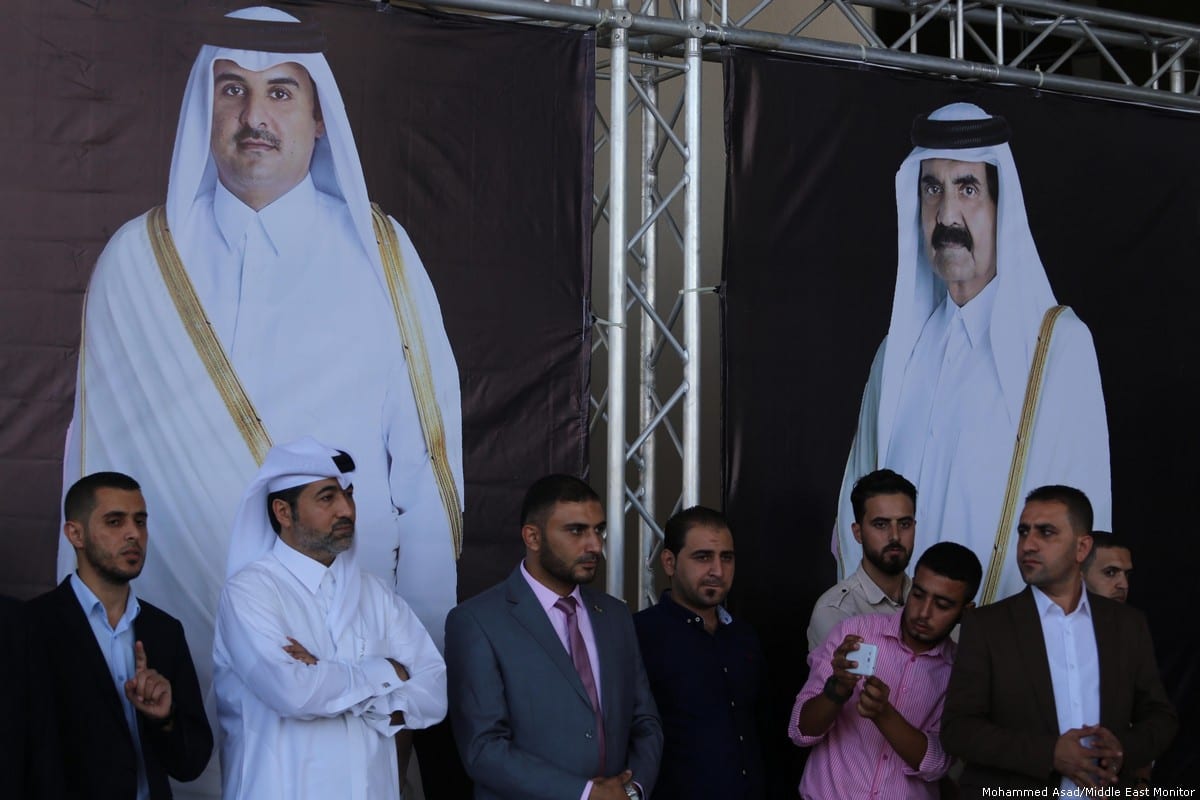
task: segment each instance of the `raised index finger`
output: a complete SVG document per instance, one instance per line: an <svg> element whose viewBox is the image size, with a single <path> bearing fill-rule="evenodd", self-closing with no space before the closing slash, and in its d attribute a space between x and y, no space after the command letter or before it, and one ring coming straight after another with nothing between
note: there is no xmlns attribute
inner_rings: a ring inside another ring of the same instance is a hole
<svg viewBox="0 0 1200 800"><path fill-rule="evenodd" d="M147 669L148 664L144 646L142 642L139 640L135 642L135 672L140 672Z"/></svg>

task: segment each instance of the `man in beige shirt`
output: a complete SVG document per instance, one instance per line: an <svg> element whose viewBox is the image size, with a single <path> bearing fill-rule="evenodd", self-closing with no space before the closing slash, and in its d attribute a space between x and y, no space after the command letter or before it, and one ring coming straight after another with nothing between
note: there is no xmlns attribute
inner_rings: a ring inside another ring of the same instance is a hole
<svg viewBox="0 0 1200 800"><path fill-rule="evenodd" d="M879 469L865 475L856 482L850 495L855 519L852 529L855 540L862 545L863 555L858 569L819 597L814 607L807 633L809 652L819 647L836 624L850 617L864 614L894 612L902 606L909 590L910 580L905 572L914 548L916 488L909 480L889 469Z"/></svg>

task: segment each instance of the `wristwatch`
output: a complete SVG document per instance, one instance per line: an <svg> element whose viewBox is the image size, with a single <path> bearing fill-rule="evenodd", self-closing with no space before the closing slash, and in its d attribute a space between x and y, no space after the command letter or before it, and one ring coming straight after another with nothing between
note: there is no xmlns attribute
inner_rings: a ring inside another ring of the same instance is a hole
<svg viewBox="0 0 1200 800"><path fill-rule="evenodd" d="M824 684L823 693L825 697L840 705L845 703L849 700L851 695L843 695L838 690L839 684L836 677L831 675Z"/></svg>
<svg viewBox="0 0 1200 800"><path fill-rule="evenodd" d="M626 783L623 787L626 795L633 800L642 800L642 795L635 783L631 782Z"/></svg>

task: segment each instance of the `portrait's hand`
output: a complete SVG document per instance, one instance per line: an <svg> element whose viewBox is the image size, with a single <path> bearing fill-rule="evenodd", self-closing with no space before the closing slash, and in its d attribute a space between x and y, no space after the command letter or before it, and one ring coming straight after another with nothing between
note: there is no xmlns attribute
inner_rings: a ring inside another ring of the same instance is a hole
<svg viewBox="0 0 1200 800"><path fill-rule="evenodd" d="M387 659L392 666L398 677L401 681L406 681L410 679L410 676L406 668L402 664L391 658Z"/></svg>
<svg viewBox="0 0 1200 800"><path fill-rule="evenodd" d="M863 687L858 699L857 710L862 717L869 719L875 719L886 712L890 706L890 688L876 676L869 676L864 679Z"/></svg>
<svg viewBox="0 0 1200 800"><path fill-rule="evenodd" d="M1105 730L1100 726L1094 725L1069 730L1060 736L1055 744L1053 761L1054 769L1083 788L1100 788L1116 784L1116 772L1101 765L1102 760L1122 758L1121 751L1110 746L1103 737L1085 742L1090 737L1096 737L1097 733Z"/></svg>
<svg viewBox="0 0 1200 800"><path fill-rule="evenodd" d="M149 668L144 646L141 641L135 641L135 673L133 678L125 682L124 689L127 698L138 712L151 719L162 721L169 720L172 710L172 691L170 682L155 670Z"/></svg>
<svg viewBox="0 0 1200 800"><path fill-rule="evenodd" d="M290 644L282 647L285 652L294 659L310 666L315 665L319 663L319 659L312 654L300 643L295 638L287 637Z"/></svg>

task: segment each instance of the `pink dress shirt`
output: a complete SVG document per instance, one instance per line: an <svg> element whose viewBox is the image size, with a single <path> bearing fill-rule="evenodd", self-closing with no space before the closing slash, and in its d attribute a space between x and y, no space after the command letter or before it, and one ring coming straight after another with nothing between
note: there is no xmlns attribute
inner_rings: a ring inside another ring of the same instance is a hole
<svg viewBox="0 0 1200 800"><path fill-rule="evenodd" d="M806 800L938 800L938 780L949 770L951 759L942 748L939 737L942 710L956 646L949 637L925 653L913 653L902 641L900 627L903 610L895 613L854 616L836 625L822 645L809 654L810 675L796 699L789 723L789 736L797 746L814 748L807 761L798 792ZM816 736L803 736L798 727L800 711L805 702L822 692L825 682L832 674L832 653L850 633L878 646L875 675L890 688L889 701L906 720L925 734L928 745L919 769L913 770L898 755L872 721L860 716L856 710L861 681L828 731Z"/></svg>
<svg viewBox="0 0 1200 800"><path fill-rule="evenodd" d="M555 603L560 599L559 595L536 580L527 570L523 561L520 565L520 571L546 613L550 622L565 650L570 653L566 614L555 607ZM575 597L578 611L576 613L578 627L588 653L598 697L603 708L598 652L589 612L577 584L569 596ZM588 780L579 800L586 800L591 791L592 781Z"/></svg>

